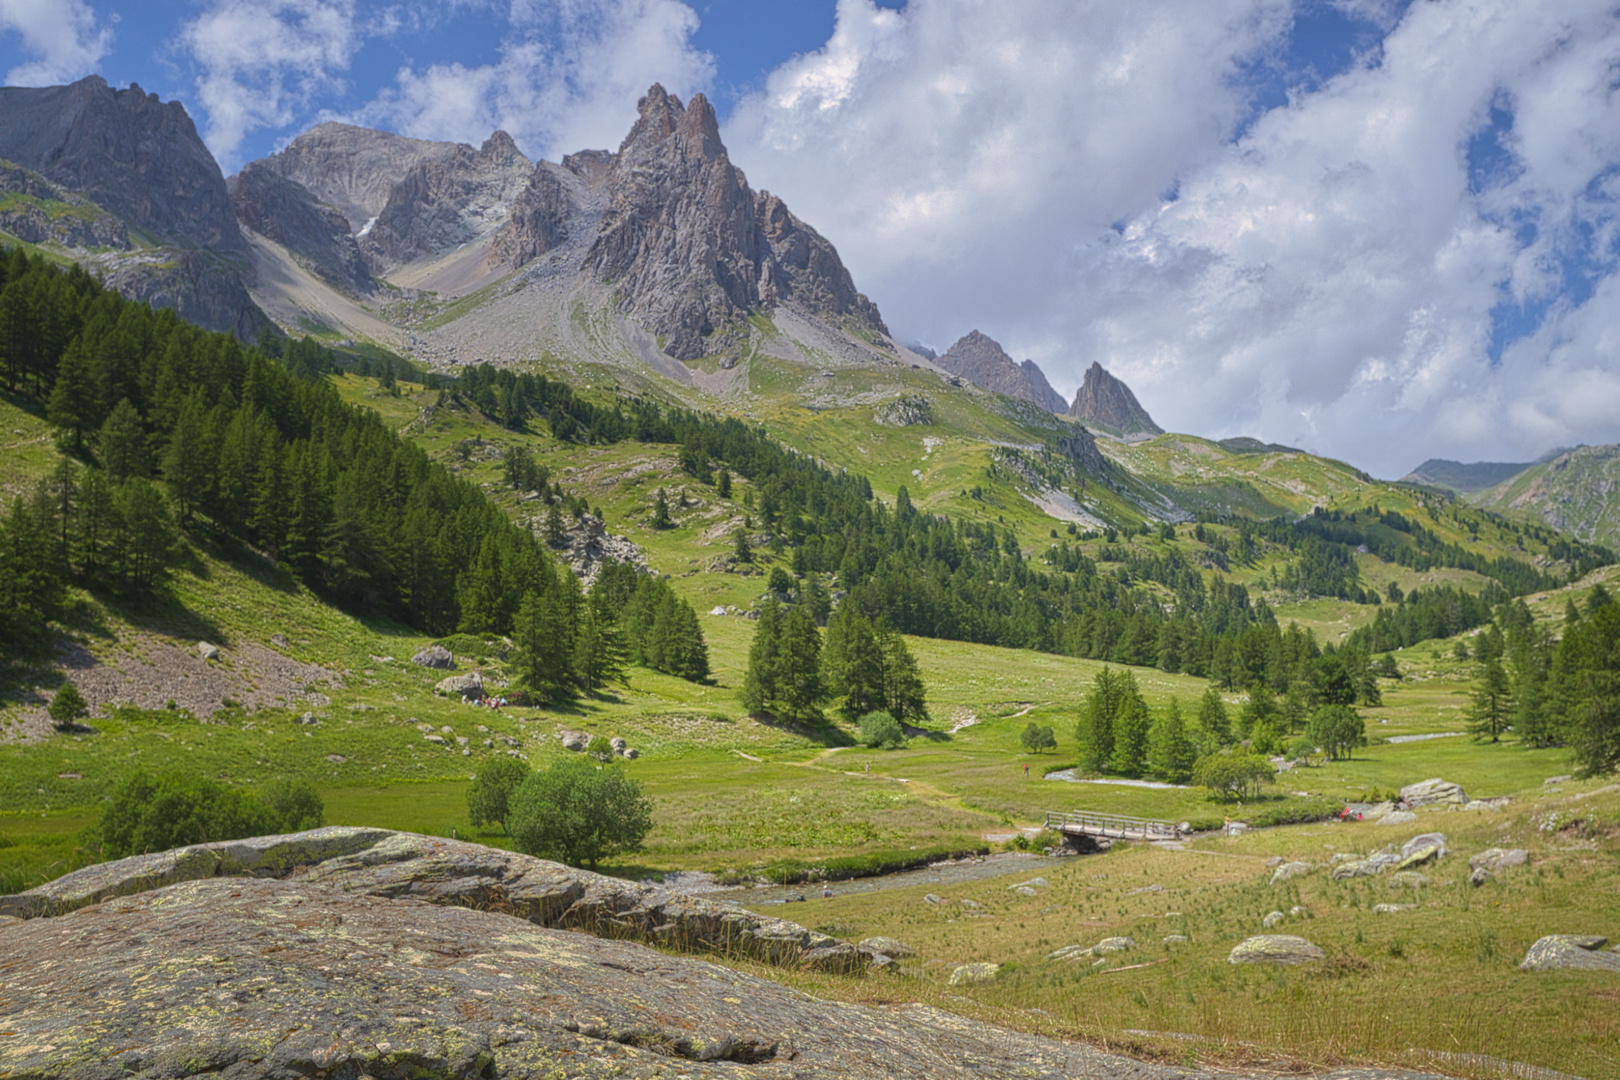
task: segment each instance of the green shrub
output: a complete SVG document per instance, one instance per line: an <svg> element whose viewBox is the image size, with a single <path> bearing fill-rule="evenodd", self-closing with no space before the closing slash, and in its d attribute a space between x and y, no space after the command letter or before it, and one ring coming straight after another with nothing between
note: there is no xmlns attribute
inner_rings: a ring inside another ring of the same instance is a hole
<svg viewBox="0 0 1620 1080"><path fill-rule="evenodd" d="M591 738L584 751L586 757L599 763L607 763L612 761L615 756L611 742L608 738L599 735Z"/></svg>
<svg viewBox="0 0 1620 1080"><path fill-rule="evenodd" d="M859 742L868 748L896 748L903 745L906 737L898 721L887 711L877 710L863 715L858 722Z"/></svg>
<svg viewBox="0 0 1620 1080"><path fill-rule="evenodd" d="M314 787L306 780L283 776L272 780L259 790L258 798L276 823L275 831L290 833L321 827L324 823L324 803Z"/></svg>
<svg viewBox="0 0 1620 1080"><path fill-rule="evenodd" d="M1268 760L1255 754L1225 751L1207 755L1196 762L1193 769L1193 783L1209 789L1213 797L1225 801L1257 795L1261 786L1275 782L1275 770Z"/></svg>
<svg viewBox="0 0 1620 1080"><path fill-rule="evenodd" d="M532 855L595 868L601 858L638 850L652 826L652 803L642 795L640 785L617 765L598 765L584 757L570 757L528 777L511 797L509 830L519 850Z"/></svg>
<svg viewBox="0 0 1620 1080"><path fill-rule="evenodd" d="M484 763L467 791L467 800L470 823L475 826L493 823L501 825L503 831L509 831L507 824L512 796L532 773L527 763L519 759L507 757L496 757Z"/></svg>
<svg viewBox="0 0 1620 1080"><path fill-rule="evenodd" d="M65 731L72 730L80 718L87 716L90 708L75 684L71 680L65 681L52 700L47 711L57 729Z"/></svg>
<svg viewBox="0 0 1620 1080"><path fill-rule="evenodd" d="M119 858L146 852L156 852L193 844L243 838L274 833L278 823L271 811L251 795L198 778L169 775L154 777L139 771L125 778L113 791L91 838L92 845L99 844L104 858Z"/></svg>
<svg viewBox="0 0 1620 1080"><path fill-rule="evenodd" d="M1050 725L1040 726L1031 721L1021 734L1020 739L1021 744L1025 750L1033 753L1048 749L1056 749L1057 745L1053 729Z"/></svg>

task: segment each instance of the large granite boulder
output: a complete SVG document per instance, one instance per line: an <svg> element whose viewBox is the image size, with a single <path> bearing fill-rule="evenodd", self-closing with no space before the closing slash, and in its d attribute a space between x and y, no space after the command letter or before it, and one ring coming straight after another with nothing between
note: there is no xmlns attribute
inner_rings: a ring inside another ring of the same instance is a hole
<svg viewBox="0 0 1620 1080"><path fill-rule="evenodd" d="M1401 788L1401 800L1410 808L1442 804L1462 805L1470 801L1460 785L1436 777Z"/></svg>
<svg viewBox="0 0 1620 1080"><path fill-rule="evenodd" d="M1326 954L1320 947L1299 936L1267 934L1250 937L1233 948L1229 955L1229 963L1260 963L1292 965L1323 960Z"/></svg>
<svg viewBox="0 0 1620 1080"><path fill-rule="evenodd" d="M1540 971L1574 969L1620 971L1620 951L1604 950L1608 938L1599 936L1563 935L1550 935L1541 938L1531 945L1519 967L1523 971Z"/></svg>
<svg viewBox="0 0 1620 1080"><path fill-rule="evenodd" d="M1276 885L1309 873L1315 867L1312 863L1300 861L1294 861L1281 864L1274 871L1270 879L1270 884Z"/></svg>
<svg viewBox="0 0 1620 1080"><path fill-rule="evenodd" d="M442 695L470 697L483 696L485 689L481 674L478 670L461 675L448 677L435 685L435 692Z"/></svg>
<svg viewBox="0 0 1620 1080"><path fill-rule="evenodd" d="M1482 869L1491 874L1497 873L1504 868L1526 864L1529 852L1525 849L1504 849L1492 847L1469 858L1469 867L1476 871Z"/></svg>
<svg viewBox="0 0 1620 1080"><path fill-rule="evenodd" d="M442 645L433 645L418 651L412 658L412 663L418 666L440 670L455 670L455 664L453 654Z"/></svg>

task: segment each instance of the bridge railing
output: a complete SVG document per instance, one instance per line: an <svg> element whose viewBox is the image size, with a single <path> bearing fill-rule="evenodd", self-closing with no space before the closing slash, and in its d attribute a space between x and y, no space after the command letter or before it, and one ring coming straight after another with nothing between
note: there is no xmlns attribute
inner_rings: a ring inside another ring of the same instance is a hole
<svg viewBox="0 0 1620 1080"><path fill-rule="evenodd" d="M1059 812L1053 811L1046 814L1046 827L1059 831L1079 831L1103 833L1135 833L1147 838L1161 837L1173 838L1178 835L1176 825L1167 821L1085 811Z"/></svg>

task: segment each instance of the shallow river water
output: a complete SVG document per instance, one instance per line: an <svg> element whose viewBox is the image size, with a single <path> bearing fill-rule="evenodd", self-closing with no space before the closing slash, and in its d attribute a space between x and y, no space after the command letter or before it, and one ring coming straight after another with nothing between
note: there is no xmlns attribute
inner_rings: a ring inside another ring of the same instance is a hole
<svg viewBox="0 0 1620 1080"><path fill-rule="evenodd" d="M1038 874L1041 867L1051 863L1053 857L1012 852L991 855L977 860L971 859L939 864L921 869L833 882L810 882L785 886L761 886L705 892L705 898L752 906L790 903L800 897L810 900L821 898L824 886L831 889L835 895L872 892L894 888L931 885L945 887L963 882L1014 874Z"/></svg>

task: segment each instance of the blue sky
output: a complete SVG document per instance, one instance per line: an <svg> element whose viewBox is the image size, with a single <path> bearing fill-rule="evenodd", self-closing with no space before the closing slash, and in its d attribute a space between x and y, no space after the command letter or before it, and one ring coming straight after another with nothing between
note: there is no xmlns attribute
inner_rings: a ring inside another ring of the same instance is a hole
<svg viewBox="0 0 1620 1080"><path fill-rule="evenodd" d="M733 160L832 240L898 336L942 348L975 327L1039 363L1066 393L1093 359L1121 375L1167 427L1215 436L1245 433L1311 447L1395 476L1429 455L1525 460L1556 444L1620 441L1620 91L1620 17L1606 0L1043 0L180 0L0 0L0 70L9 84L44 85L94 73L184 102L227 172L329 117L424 137L476 142L503 126L535 157L616 145L634 117L635 100L655 79L683 97L702 90L716 103Z"/></svg>

